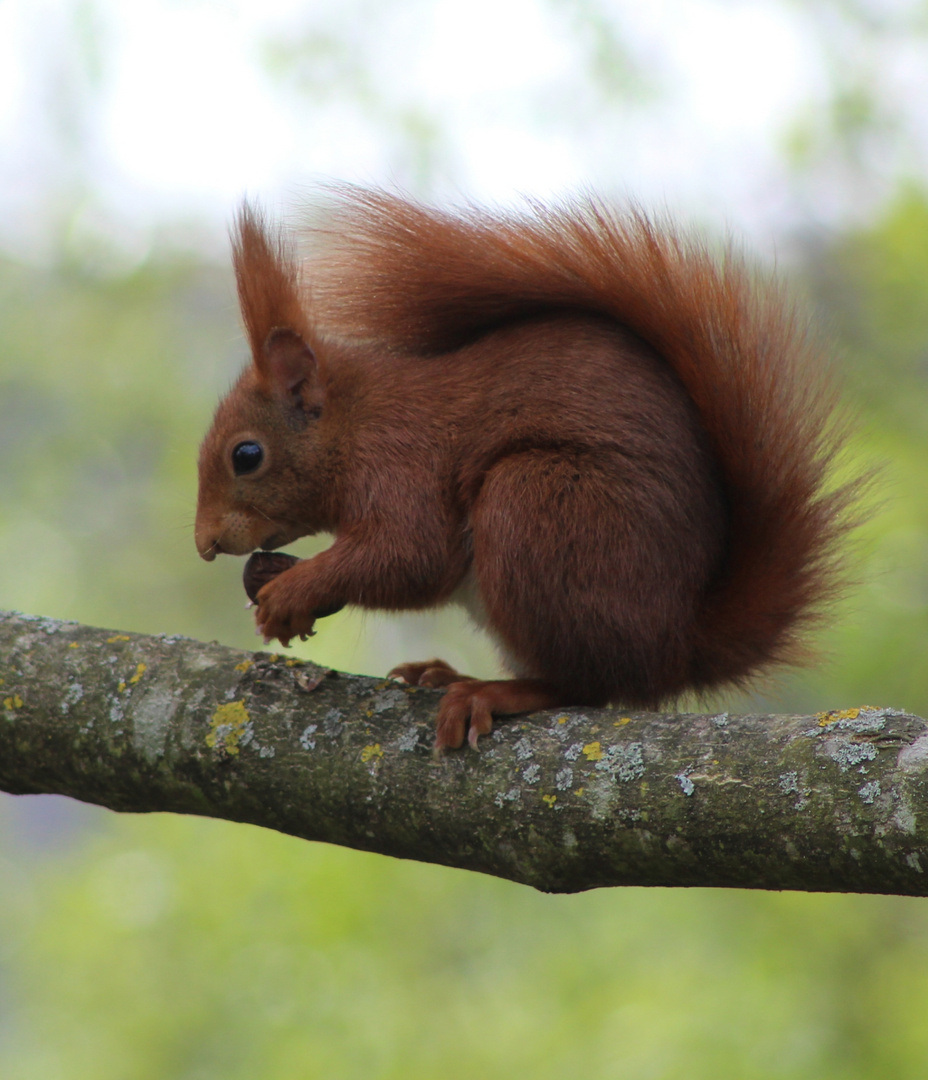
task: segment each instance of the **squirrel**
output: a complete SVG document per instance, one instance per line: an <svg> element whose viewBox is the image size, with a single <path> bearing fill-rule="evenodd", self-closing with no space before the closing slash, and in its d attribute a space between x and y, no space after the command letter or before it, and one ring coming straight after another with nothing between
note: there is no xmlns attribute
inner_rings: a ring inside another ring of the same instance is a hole
<svg viewBox="0 0 928 1080"><path fill-rule="evenodd" d="M777 283L759 276L731 249L714 256L706 245L633 209L621 211L591 197L552 207L532 203L524 212L444 211L376 190L341 188L330 199L312 251L298 256L292 236L245 203L233 230L234 269L252 359L221 404L200 449L196 542L202 558L273 551L307 534L334 533L330 548L305 561L282 555L255 584L257 629L267 642L311 635L316 620L349 604L398 611L462 602L499 645L513 679L472 680L438 660L400 665L390 675L410 684L445 687L437 722L436 747L474 746L497 717L572 705L653 709L684 694L742 685L772 665L805 661L804 635L842 585L840 542L850 527L861 480L834 485L830 473L848 431L823 351Z"/></svg>

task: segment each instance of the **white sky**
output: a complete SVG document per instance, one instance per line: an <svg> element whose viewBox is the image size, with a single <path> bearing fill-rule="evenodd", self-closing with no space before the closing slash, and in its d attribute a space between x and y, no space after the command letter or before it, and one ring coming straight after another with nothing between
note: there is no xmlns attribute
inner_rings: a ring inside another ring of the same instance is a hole
<svg viewBox="0 0 928 1080"><path fill-rule="evenodd" d="M407 0L391 4L369 0L106 0L79 5L71 0L0 0L0 237L19 246L41 241L48 192L79 174L98 195L91 228L118 233L130 246L161 221L202 219L218 235L244 191L273 203L291 200L300 187L319 177L400 183L424 194L457 194L503 202L519 192L542 195L588 186L703 216L722 217L735 228L766 232L789 210L779 143L803 104L821 95L820 59L787 4L722 0L611 0L617 24L639 64L652 73L660 95L647 106L603 109L582 72L588 60L571 33L571 0ZM366 106L337 84L323 98L303 96L273 80L262 65L262 45L269 40L296 41L312 30L352 42L345 56L370 80L376 100ZM88 92L73 56L82 35L74 13L80 6L93 29L84 35L100 52L102 69L96 91ZM62 154L62 139L77 126L65 110L83 92L93 104L82 156ZM426 123L437 128L432 154L417 164L402 126Z"/></svg>

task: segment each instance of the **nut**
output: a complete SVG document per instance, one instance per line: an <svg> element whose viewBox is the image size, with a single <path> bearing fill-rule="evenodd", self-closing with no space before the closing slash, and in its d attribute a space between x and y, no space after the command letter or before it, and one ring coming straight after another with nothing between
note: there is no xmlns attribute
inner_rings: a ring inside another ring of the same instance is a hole
<svg viewBox="0 0 928 1080"><path fill-rule="evenodd" d="M300 561L297 557L281 552L256 551L248 558L243 571L243 583L245 591L250 601L256 602L258 593L262 587Z"/></svg>

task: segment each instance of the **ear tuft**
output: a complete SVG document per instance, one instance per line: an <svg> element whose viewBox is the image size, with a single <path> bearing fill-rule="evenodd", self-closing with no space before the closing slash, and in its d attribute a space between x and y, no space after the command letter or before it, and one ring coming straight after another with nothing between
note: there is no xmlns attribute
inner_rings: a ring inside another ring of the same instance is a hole
<svg viewBox="0 0 928 1080"><path fill-rule="evenodd" d="M238 214L232 234L234 266L242 315L258 374L267 378L270 373L265 370L265 362L269 354L266 347L275 331L282 327L291 328L288 332L299 338L305 348L309 328L302 301L303 290L300 264L279 228L272 227L262 213L245 202Z"/></svg>

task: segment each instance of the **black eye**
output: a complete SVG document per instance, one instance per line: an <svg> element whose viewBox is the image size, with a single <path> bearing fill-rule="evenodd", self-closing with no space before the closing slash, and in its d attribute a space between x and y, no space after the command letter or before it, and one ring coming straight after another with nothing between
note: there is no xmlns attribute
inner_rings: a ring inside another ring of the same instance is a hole
<svg viewBox="0 0 928 1080"><path fill-rule="evenodd" d="M232 452L232 463L235 475L240 476L254 471L262 464L264 457L264 450L259 443L252 441L246 441L236 445Z"/></svg>

